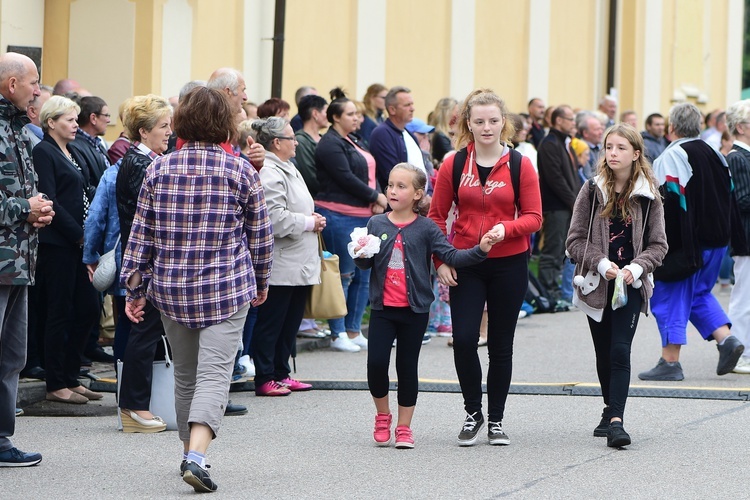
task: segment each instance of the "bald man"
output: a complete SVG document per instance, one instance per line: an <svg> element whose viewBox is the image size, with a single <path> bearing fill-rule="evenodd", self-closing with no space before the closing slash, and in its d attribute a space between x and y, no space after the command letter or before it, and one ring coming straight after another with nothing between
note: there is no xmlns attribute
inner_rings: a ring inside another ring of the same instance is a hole
<svg viewBox="0 0 750 500"><path fill-rule="evenodd" d="M13 446L10 438L15 432L15 411L19 374L26 362L28 286L33 284L38 241L37 230L51 223L53 215L52 202L36 191L36 174L33 168L30 139L24 126L29 122L26 112L27 108L40 94L39 77L36 65L28 57L15 53L7 53L0 56L0 149L4 154L0 169L0 467L36 466L42 459L41 453L24 453Z"/></svg>

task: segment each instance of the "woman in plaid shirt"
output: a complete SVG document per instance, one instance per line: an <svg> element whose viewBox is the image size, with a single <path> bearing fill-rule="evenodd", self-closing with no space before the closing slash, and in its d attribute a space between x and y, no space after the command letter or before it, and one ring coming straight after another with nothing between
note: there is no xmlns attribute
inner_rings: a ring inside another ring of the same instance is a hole
<svg viewBox="0 0 750 500"><path fill-rule="evenodd" d="M223 92L199 86L187 94L174 115L175 132L186 143L180 150L157 159L147 168L130 237L125 252L121 280L127 291L126 313L131 321L139 322L146 296L160 312L173 353L175 372L175 397L179 437L184 446L182 466L183 479L198 491L215 491L217 487L206 470L205 451L218 432L227 402L234 359L249 306L258 306L266 300L273 250L273 235L258 174L248 161L227 153L220 145L236 134L235 116Z"/></svg>

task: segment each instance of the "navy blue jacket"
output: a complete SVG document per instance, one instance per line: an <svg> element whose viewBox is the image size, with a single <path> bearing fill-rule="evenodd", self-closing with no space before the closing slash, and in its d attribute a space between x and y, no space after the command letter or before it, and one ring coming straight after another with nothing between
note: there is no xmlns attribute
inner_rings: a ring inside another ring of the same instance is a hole
<svg viewBox="0 0 750 500"><path fill-rule="evenodd" d="M379 124L371 133L369 141L370 152L375 158L377 166L377 176L378 184L384 189L387 185L390 172L395 165L399 163L406 162L408 158L406 146L402 133L391 121L390 119L386 119L383 123ZM416 144L420 144L412 133L407 131L414 140Z"/></svg>

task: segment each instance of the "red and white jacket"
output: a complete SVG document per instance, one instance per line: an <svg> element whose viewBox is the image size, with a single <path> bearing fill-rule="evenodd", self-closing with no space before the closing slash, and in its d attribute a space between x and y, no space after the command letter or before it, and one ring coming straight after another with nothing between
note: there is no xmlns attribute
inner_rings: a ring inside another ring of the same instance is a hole
<svg viewBox="0 0 750 500"><path fill-rule="evenodd" d="M457 167L463 169L458 190L458 213L452 228L454 246L459 249L471 248L478 244L482 236L498 223L503 223L505 230L505 239L493 247L487 258L512 256L529 250L529 235L539 230L542 222L540 187L538 177L529 159L524 156L521 162L519 203L521 211L516 215L510 169L510 153L507 149L488 175L485 185L481 185L475 158L474 142L467 146L466 164ZM455 155L446 158L438 173L428 216L446 233L446 221L451 211L454 199L453 172ZM435 266L439 267L443 263L435 258Z"/></svg>

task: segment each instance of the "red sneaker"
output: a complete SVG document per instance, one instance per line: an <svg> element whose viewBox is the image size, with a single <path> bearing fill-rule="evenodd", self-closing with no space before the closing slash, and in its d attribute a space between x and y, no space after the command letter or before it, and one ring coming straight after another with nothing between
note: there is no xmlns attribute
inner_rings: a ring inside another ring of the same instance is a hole
<svg viewBox="0 0 750 500"><path fill-rule="evenodd" d="M414 448L414 442L412 430L407 426L401 425L396 427L395 432L396 439L395 443L395 447L399 449L410 449Z"/></svg>
<svg viewBox="0 0 750 500"><path fill-rule="evenodd" d="M256 396L286 396L290 394L291 390L284 386L280 385L275 381L271 380L259 386L256 386L255 391Z"/></svg>
<svg viewBox="0 0 750 500"><path fill-rule="evenodd" d="M278 380L278 384L289 389L291 391L306 391L312 389L313 386L310 384L304 383L294 379L288 377L284 379L279 381Z"/></svg>
<svg viewBox="0 0 750 500"><path fill-rule="evenodd" d="M374 440L377 446L389 446L391 442L391 433L390 429L392 421L392 414L387 414L377 413L375 419L375 425L373 435Z"/></svg>

